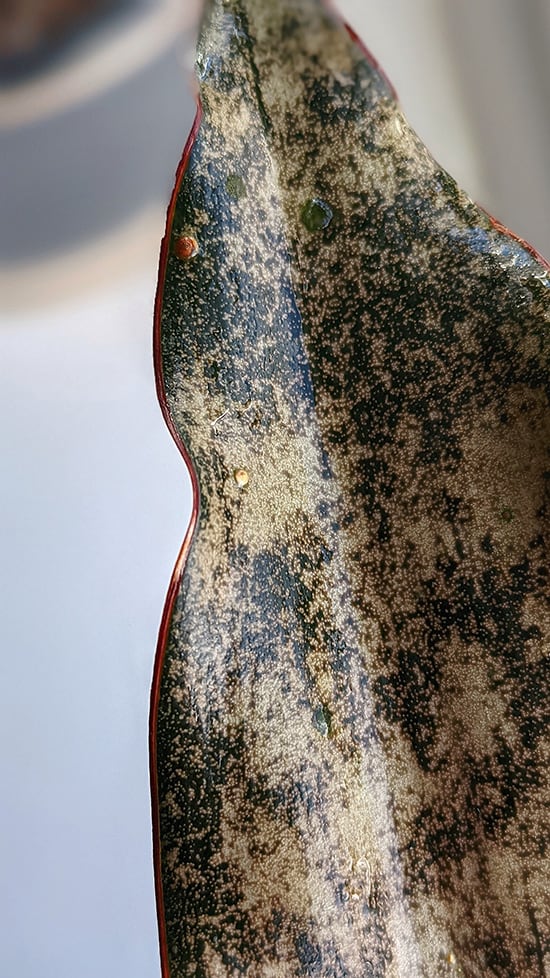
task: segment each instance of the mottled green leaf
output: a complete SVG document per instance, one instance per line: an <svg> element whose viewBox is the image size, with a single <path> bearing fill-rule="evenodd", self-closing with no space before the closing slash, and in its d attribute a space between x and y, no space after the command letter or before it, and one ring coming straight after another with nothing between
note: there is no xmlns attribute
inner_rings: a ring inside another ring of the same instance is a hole
<svg viewBox="0 0 550 978"><path fill-rule="evenodd" d="M161 632L153 696L152 757L158 895L164 975L171 978L539 978L543 975L546 702L544 654L549 630L547 527L549 422L548 393L549 267L472 203L433 159L409 127L384 76L346 28L316 0L209 0L196 58L203 112L179 173L161 263L156 342L159 389L168 424L191 461L197 503L190 533L175 574Z"/></svg>

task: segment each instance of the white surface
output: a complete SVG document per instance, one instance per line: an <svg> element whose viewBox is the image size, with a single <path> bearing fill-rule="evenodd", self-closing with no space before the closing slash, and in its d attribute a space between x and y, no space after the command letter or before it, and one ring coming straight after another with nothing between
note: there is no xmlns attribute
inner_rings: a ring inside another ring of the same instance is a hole
<svg viewBox="0 0 550 978"><path fill-rule="evenodd" d="M147 281L127 281L122 289L39 316L3 322L0 332L1 449L2 629L1 689L2 797L0 837L2 876L0 976L23 978L152 978L159 971L151 860L147 730L148 697L158 625L170 574L188 519L188 487L184 467L164 425L156 402L150 354L154 267Z"/></svg>

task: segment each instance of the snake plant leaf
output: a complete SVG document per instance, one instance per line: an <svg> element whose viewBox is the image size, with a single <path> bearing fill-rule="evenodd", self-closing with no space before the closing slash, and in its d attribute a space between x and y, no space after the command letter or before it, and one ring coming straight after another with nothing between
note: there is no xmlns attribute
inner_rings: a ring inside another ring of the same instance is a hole
<svg viewBox="0 0 550 978"><path fill-rule="evenodd" d="M157 885L164 978L539 978L544 971L546 742L545 650L549 633L547 524L550 415L548 401L550 266L473 204L432 158L405 120L387 80L351 33L320 0L209 0L196 56L202 109L179 172L163 248L156 320L157 379L166 420L190 464L195 493L193 521L173 579L161 630L152 699L151 746Z"/></svg>

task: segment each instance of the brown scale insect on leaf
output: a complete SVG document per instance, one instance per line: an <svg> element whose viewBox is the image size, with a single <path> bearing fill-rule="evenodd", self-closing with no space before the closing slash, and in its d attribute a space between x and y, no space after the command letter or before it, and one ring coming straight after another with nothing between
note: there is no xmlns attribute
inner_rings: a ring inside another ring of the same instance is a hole
<svg viewBox="0 0 550 978"><path fill-rule="evenodd" d="M550 268L542 259L475 206L431 156L405 121L389 83L349 30L318 0L209 0L196 53L201 109L179 171L162 252L155 343L158 387L165 417L190 466L195 494L194 516L173 578L161 630L152 699L151 754L157 887L163 978L543 978L547 898L544 852L548 770L545 660L550 622L547 547L549 445L548 360Z"/></svg>

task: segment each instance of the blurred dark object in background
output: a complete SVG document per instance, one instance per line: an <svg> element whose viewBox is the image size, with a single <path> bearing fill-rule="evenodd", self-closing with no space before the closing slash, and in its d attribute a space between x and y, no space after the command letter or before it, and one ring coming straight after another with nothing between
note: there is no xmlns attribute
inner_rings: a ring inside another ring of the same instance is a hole
<svg viewBox="0 0 550 978"><path fill-rule="evenodd" d="M119 269L135 263L139 254L154 268L166 204L174 180L174 171L194 116L194 101L189 83L194 15L192 0L0 0L0 295L11 305L41 300L43 280L49 294L63 294L71 283L119 274Z"/></svg>
<svg viewBox="0 0 550 978"><path fill-rule="evenodd" d="M143 5L148 0L0 0L0 81L6 83L39 70L45 65L59 56L85 32L107 17L117 15L131 7Z"/></svg>

